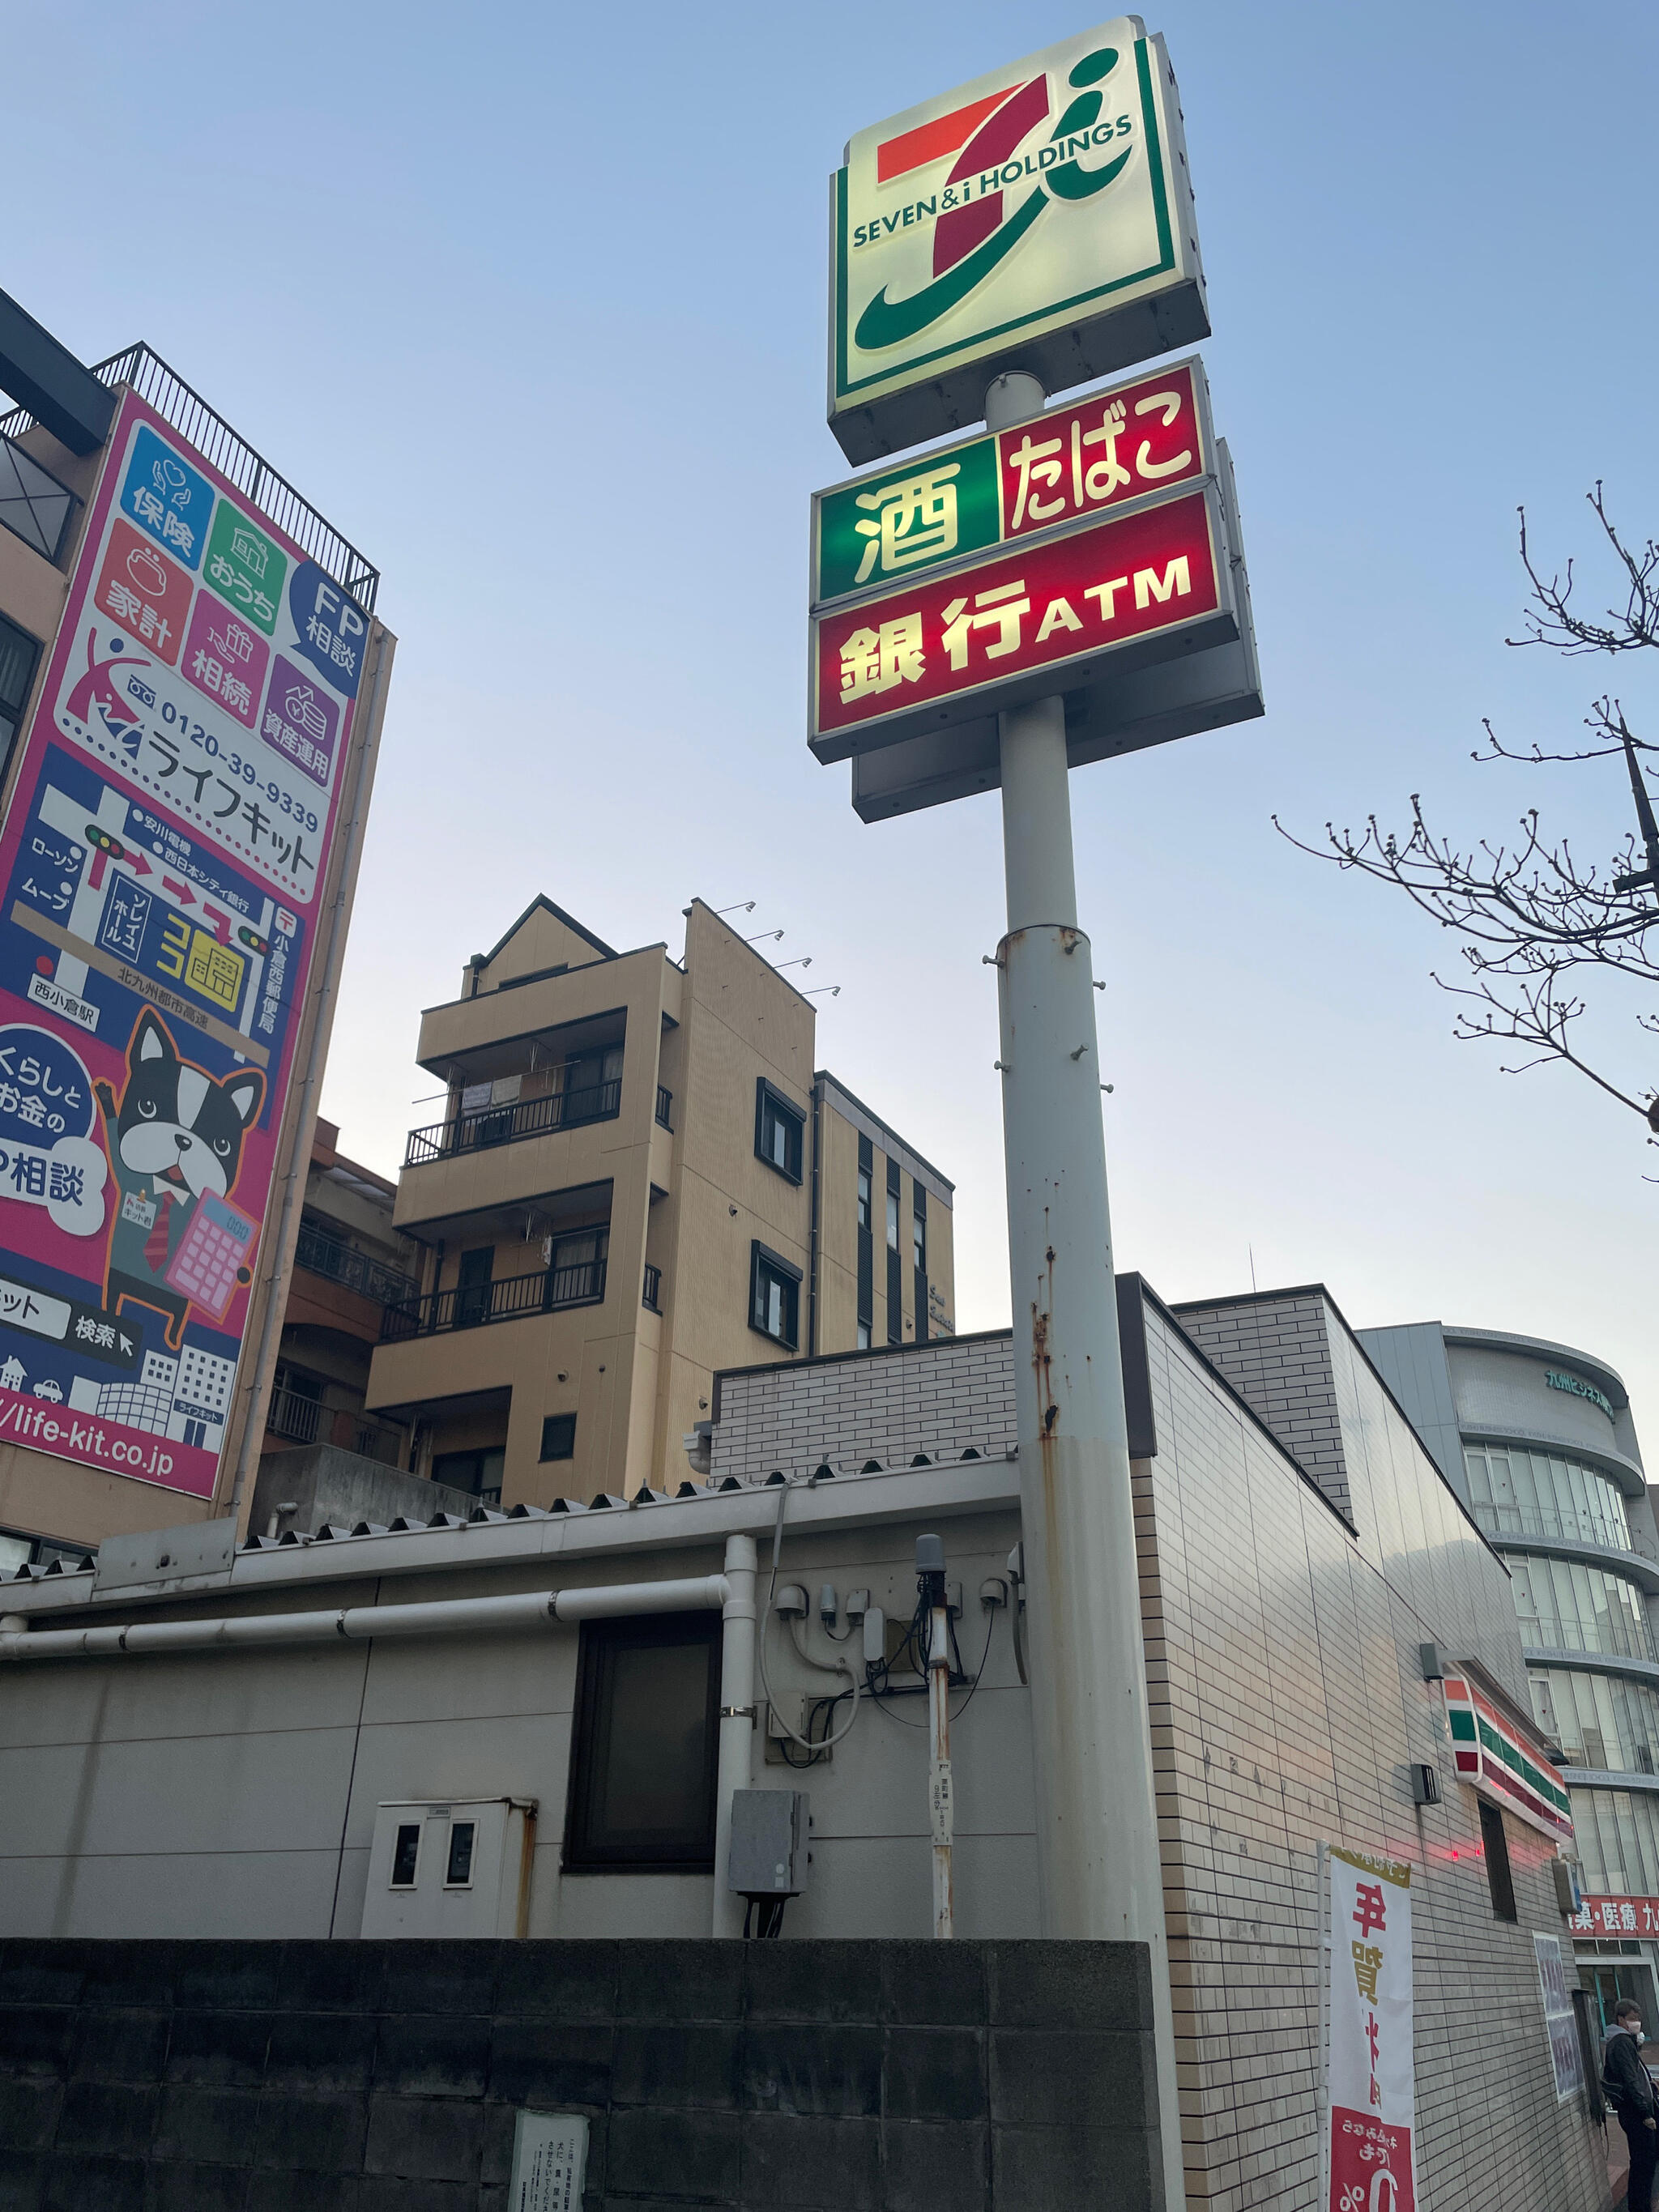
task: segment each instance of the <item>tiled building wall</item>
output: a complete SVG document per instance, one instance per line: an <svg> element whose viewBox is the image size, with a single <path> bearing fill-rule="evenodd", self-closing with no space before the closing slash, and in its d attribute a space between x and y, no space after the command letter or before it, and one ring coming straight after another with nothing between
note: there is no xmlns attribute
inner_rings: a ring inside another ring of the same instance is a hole
<svg viewBox="0 0 1659 2212"><path fill-rule="evenodd" d="M1136 1474L1143 1604L1191 2203L1209 2212L1304 2212L1317 2197L1318 1846L1322 1840L1384 1853L1413 1864L1419 2200L1426 2212L1462 2212L1497 2194L1510 2212L1600 2212L1607 2196L1604 2147L1575 2100L1556 2104L1530 1937L1563 1932L1543 1835L1507 1820L1520 1918L1512 1925L1494 1919L1473 1796L1456 1781L1437 1691L1421 1679L1420 1643L1479 1656L1524 1700L1524 1672L1505 1570L1463 1511L1322 1291L1214 1334L1255 1363L1251 1385L1293 1427L1325 1478L1317 1487L1218 1380L1164 1312L1148 1303L1149 1359L1159 1450ZM1012 1443L1011 1340L1001 1336L723 1379L714 1471L750 1480L817 1462L898 1463ZM1407 1769L1415 1760L1439 1765L1443 1803L1419 1811ZM1330 1501L1337 1472L1356 1534ZM1276 1397L1274 1353L1292 1370Z"/></svg>
<svg viewBox="0 0 1659 2212"><path fill-rule="evenodd" d="M1323 1294L1311 1289L1269 1302L1253 1299L1205 1307L1186 1304L1176 1310L1177 1320L1209 1360L1247 1401L1347 1519L1353 1520L1341 1434L1325 1330Z"/></svg>
<svg viewBox="0 0 1659 2212"><path fill-rule="evenodd" d="M1562 1935L1544 1836L1506 1820L1520 1917L1513 1926L1493 1917L1473 1796L1455 1780L1437 1692L1421 1679L1420 1642L1474 1649L1507 1680L1519 1666L1518 1638L1501 1565L1469 1528L1364 1364L1347 1358L1340 1322L1331 1322L1333 1395L1342 1411L1363 1534L1357 1540L1242 1410L1218 1395L1178 1333L1149 1310L1149 1352L1160 1450L1137 1481L1149 1679L1166 1870L1166 1898L1192 2202L1224 2212L1316 2202L1318 1969L1317 1844L1328 1840L1382 1853L1413 1864L1419 2197L1426 2212L1450 2212L1495 2195L1514 2212L1590 2211L1607 2198L1601 2141L1573 2101L1557 2106L1538 1991L1531 1932ZM1413 1802L1407 1762L1437 1763L1444 1802L1419 1810Z"/></svg>
<svg viewBox="0 0 1659 2212"><path fill-rule="evenodd" d="M826 1358L781 1368L728 1371L717 1378L712 1471L714 1480L763 1480L774 1468L797 1474L826 1461L842 1468L855 1468L874 1457L885 1468L906 1466L919 1451L935 1461L956 1460L970 1446L985 1457L1005 1455L1016 1443L1012 1336L1006 1331L836 1359Z"/></svg>

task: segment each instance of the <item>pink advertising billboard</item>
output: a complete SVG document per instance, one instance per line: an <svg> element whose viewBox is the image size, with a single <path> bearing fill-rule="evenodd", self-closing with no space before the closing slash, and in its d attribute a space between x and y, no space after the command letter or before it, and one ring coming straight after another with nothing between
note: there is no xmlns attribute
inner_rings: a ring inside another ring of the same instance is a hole
<svg viewBox="0 0 1659 2212"><path fill-rule="evenodd" d="M0 1439L202 1498L214 1495L232 1409L359 689L369 623L360 606L134 394L119 407L55 647L24 746L0 848Z"/></svg>

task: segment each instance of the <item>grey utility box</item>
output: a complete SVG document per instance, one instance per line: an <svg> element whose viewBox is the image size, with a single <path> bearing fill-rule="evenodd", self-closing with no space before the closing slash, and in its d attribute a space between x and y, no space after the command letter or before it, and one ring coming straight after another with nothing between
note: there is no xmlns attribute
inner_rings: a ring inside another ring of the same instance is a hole
<svg viewBox="0 0 1659 2212"><path fill-rule="evenodd" d="M732 1893L750 1897L798 1895L805 1887L809 1821L809 1795L805 1791L750 1790L732 1793L728 1887Z"/></svg>

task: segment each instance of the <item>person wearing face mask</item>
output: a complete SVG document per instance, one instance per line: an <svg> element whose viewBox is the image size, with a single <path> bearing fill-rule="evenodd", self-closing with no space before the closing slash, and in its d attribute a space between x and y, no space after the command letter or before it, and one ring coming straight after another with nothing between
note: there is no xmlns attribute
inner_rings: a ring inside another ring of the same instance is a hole
<svg viewBox="0 0 1659 2212"><path fill-rule="evenodd" d="M1630 2154L1627 2212L1652 2212L1652 2190L1656 2158L1659 2154L1659 2106L1651 2077L1641 2059L1642 2021L1640 2007L1626 1998L1614 2007L1614 2026L1604 2041L1602 2087L1626 2136Z"/></svg>

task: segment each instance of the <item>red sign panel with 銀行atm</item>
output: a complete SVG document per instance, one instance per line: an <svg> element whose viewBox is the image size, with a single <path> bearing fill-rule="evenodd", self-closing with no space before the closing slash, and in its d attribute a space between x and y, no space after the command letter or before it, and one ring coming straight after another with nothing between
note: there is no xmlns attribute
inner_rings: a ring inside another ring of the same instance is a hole
<svg viewBox="0 0 1659 2212"><path fill-rule="evenodd" d="M832 761L1093 680L1093 665L1108 657L1127 668L1231 640L1239 634L1218 495L1212 480L1067 529L1040 517L1053 533L973 562L920 575L884 593L814 614L809 739L820 761ZM1050 496L1064 496L1064 431L1060 487Z"/></svg>

